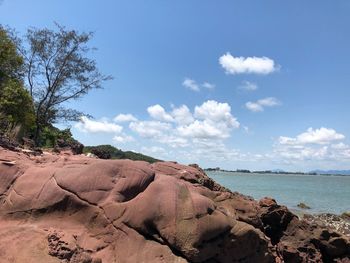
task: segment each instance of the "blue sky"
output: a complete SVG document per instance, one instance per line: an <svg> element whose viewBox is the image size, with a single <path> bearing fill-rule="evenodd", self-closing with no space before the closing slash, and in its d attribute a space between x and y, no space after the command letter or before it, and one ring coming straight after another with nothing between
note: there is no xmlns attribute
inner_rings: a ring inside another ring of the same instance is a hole
<svg viewBox="0 0 350 263"><path fill-rule="evenodd" d="M159 158L187 163L197 162L203 167L218 166L228 169L244 168L253 169L271 169L280 168L293 171L300 170L305 171L317 168L326 169L350 169L350 124L349 120L350 76L350 2L346 0L326 1L271 1L211 1L207 0L197 1L182 0L176 1L85 1L4 0L0 6L0 23L14 28L21 34L29 27L45 27L54 28L54 21L69 28L84 31L94 31L95 35L90 45L99 48L93 55L101 71L114 77L112 81L106 82L103 90L93 91L81 100L72 102L68 105L95 116L93 120L83 119L81 123L70 123L75 137L86 145L112 144L121 149L139 151ZM115 119L120 114L129 114Z"/></svg>

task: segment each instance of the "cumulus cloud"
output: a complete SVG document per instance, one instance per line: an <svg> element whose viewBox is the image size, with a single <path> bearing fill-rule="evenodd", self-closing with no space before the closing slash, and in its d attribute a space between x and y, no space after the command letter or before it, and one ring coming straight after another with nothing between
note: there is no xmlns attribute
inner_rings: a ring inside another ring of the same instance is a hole
<svg viewBox="0 0 350 263"><path fill-rule="evenodd" d="M103 120L99 121L92 120L84 116L82 116L79 122L75 124L75 127L79 130L84 132L93 133L120 133L123 129L123 127L113 123L108 122L107 120Z"/></svg>
<svg viewBox="0 0 350 263"><path fill-rule="evenodd" d="M275 148L274 152L279 157L287 161L301 161L320 160L329 159L330 157L329 147L325 146L323 147L316 148L310 147L281 147Z"/></svg>
<svg viewBox="0 0 350 263"><path fill-rule="evenodd" d="M315 144L328 144L334 141L337 141L342 140L346 137L342 134L338 133L333 129L322 127L318 129L308 128L307 131L298 135L294 138L282 136L279 137L279 142L280 144L289 145L294 145ZM338 147L343 145L339 144Z"/></svg>
<svg viewBox="0 0 350 263"><path fill-rule="evenodd" d="M136 122L132 122L129 124L129 128L133 131L140 135L141 137L150 138L158 138L163 136L164 132L169 130L173 127L168 123L166 123L158 121L140 121Z"/></svg>
<svg viewBox="0 0 350 263"><path fill-rule="evenodd" d="M203 140L207 139L220 141L226 138L230 137L232 130L239 127L239 123L235 117L231 114L231 108L229 104L217 102L218 101L209 100L195 107L193 114L185 104L178 107L173 107L172 111L168 112L161 106L157 104L150 107L147 110L152 118L157 121L138 121L130 123L129 128L140 136L154 141L163 144L176 148L177 147L187 147L190 145L195 146L194 143L197 140Z"/></svg>
<svg viewBox="0 0 350 263"><path fill-rule="evenodd" d="M201 105L195 107L194 112L194 116L196 119L192 122L186 125L182 125L176 128L180 136L193 138L206 139L210 138L215 139L222 139L230 137L231 130L239 127L239 123L236 118L232 116L231 111L231 107L226 103L221 103L212 100L208 100Z"/></svg>
<svg viewBox="0 0 350 263"><path fill-rule="evenodd" d="M218 124L222 122L226 124L228 127L237 128L239 127L239 123L236 118L232 116L231 112L231 108L229 104L227 103L220 103L216 101L212 100L209 100L205 102L200 106L196 106L195 109L195 117L199 118L200 119L211 121L214 123Z"/></svg>
<svg viewBox="0 0 350 263"><path fill-rule="evenodd" d="M234 57L228 52L220 57L219 60L220 65L224 68L227 74L241 74L245 73L258 74L262 74L264 75L269 74L277 70L277 66L275 64L274 60L267 57Z"/></svg>
<svg viewBox="0 0 350 263"><path fill-rule="evenodd" d="M247 102L245 105L247 109L253 112L259 112L264 111L264 107L272 107L281 105L281 102L277 99L273 97L266 97L268 98L261 99L255 102L250 102L252 101Z"/></svg>
<svg viewBox="0 0 350 263"><path fill-rule="evenodd" d="M196 81L192 79L187 78L183 81L182 85L187 88L193 91L199 92L200 90L200 88Z"/></svg>
<svg viewBox="0 0 350 263"><path fill-rule="evenodd" d="M177 134L172 131L171 133L158 138L157 141L160 143L165 144L173 148L179 148L179 147L183 148L189 146L189 141L185 138L178 136L178 134Z"/></svg>
<svg viewBox="0 0 350 263"><path fill-rule="evenodd" d="M120 114L118 115L114 118L115 123L116 122L128 122L137 121L137 118L135 117L131 114Z"/></svg>
<svg viewBox="0 0 350 263"><path fill-rule="evenodd" d="M282 160L296 163L302 161L328 161L333 162L350 161L350 150L349 146L342 142L337 142L346 139L344 135L337 132L334 129L322 127L318 129L309 128L307 131L300 134L295 137L280 136L274 146L274 153L273 157L282 159Z"/></svg>
<svg viewBox="0 0 350 263"><path fill-rule="evenodd" d="M225 138L229 137L229 134L225 131L220 130L220 127L213 124L207 121L203 121L195 120L194 122L186 126L182 126L178 127L178 130L180 135L185 137L200 138Z"/></svg>
<svg viewBox="0 0 350 263"><path fill-rule="evenodd" d="M240 84L239 89L245 90L248 91L254 91L258 89L258 88L257 84L249 81L243 81L241 85Z"/></svg>
<svg viewBox="0 0 350 263"><path fill-rule="evenodd" d="M174 121L173 117L165 111L163 107L158 104L151 106L147 108L147 110L149 114L153 119L161 121L170 122Z"/></svg>
<svg viewBox="0 0 350 263"><path fill-rule="evenodd" d="M333 144L330 146L334 149L346 150L344 149L350 149L350 146L346 144L343 143L343 142L339 142L341 143Z"/></svg>
<svg viewBox="0 0 350 263"><path fill-rule="evenodd" d="M233 130L238 128L241 125L231 112L231 107L228 103L224 103L213 100L208 100L194 107L192 111L187 105L171 106L169 110L158 104L150 106L146 109L150 117L140 121L130 114L120 114L115 117L113 123L106 120L102 120L96 121L84 118L76 126L81 130L92 132L109 132L114 134L112 139L115 144L121 144L134 141L141 137L143 142L150 140L154 147L144 148L140 148L142 152L147 153L153 156L171 156L170 152L175 152L184 158L191 155L187 160L193 160L192 157L196 156L202 158L204 154L206 159L227 160L230 158L239 158L244 156L233 149L226 148L224 141L231 136ZM124 128L114 122L122 123L125 127Z"/></svg>
<svg viewBox="0 0 350 263"><path fill-rule="evenodd" d="M186 105L182 105L182 106L173 109L171 113L172 116L177 123L185 125L193 122L194 120L193 116L189 109Z"/></svg>

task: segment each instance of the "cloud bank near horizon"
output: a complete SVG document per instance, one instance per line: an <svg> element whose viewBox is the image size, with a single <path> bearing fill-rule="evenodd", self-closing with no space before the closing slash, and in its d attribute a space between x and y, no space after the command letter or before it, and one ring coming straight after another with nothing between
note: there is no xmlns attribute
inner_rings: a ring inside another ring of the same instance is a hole
<svg viewBox="0 0 350 263"><path fill-rule="evenodd" d="M310 128L294 137L286 136L280 136L272 143L270 152L260 153L243 152L238 149L227 146L227 140L233 136L235 129L244 131L248 128L241 124L233 114L229 104L212 100L208 100L199 105L195 106L192 111L187 105L173 106L168 110L159 104L152 105L147 108L148 118L140 120L131 114L119 114L111 121L105 118L98 120L93 120L83 117L75 126L76 130L93 135L97 133L114 134L112 141L115 145L130 143L134 145L139 145L139 150L146 154L163 159L173 160L180 156L189 163L204 160L215 162L229 161L256 162L268 161L273 163L293 166L302 163L306 164L317 163L329 163L336 160L345 163L350 161L350 146L345 143L346 136L331 128ZM266 106L275 104L271 99L260 100L260 105Z"/></svg>

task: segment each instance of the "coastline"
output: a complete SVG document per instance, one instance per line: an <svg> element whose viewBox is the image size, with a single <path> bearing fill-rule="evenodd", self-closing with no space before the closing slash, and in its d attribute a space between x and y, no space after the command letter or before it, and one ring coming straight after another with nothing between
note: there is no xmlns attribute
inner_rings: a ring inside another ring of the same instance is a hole
<svg viewBox="0 0 350 263"><path fill-rule="evenodd" d="M350 198L350 193L348 190L350 186L350 177L346 176L332 176L281 174L251 174L239 173L217 172L207 172L208 176L232 190L237 191L251 196L257 200L266 196L272 196L281 204L285 205L291 209L297 211L313 214L332 213L330 214L340 215L350 210L349 202ZM301 209L298 205L303 204L311 209Z"/></svg>
<svg viewBox="0 0 350 263"><path fill-rule="evenodd" d="M350 176L350 174L344 173L321 173L313 171L309 172L298 172L278 171L269 170L265 171L252 171L244 169L242 170L226 170L218 168L205 168L207 169L202 169L206 172L217 172L230 173L231 175L240 174L252 175L256 174L260 174L281 175L290 175L311 176ZM347 172L349 172L348 169Z"/></svg>

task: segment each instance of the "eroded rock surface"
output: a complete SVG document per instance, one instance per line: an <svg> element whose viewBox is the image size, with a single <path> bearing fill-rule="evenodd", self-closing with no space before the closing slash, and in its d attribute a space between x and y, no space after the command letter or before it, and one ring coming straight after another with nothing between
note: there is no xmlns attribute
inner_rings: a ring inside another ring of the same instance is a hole
<svg viewBox="0 0 350 263"><path fill-rule="evenodd" d="M170 162L162 162L151 164L145 162L125 160L102 160L67 154L45 154L41 156L30 156L0 148L0 159L7 161L0 163L0 262L85 262L97 263L108 262L290 262L346 262L350 253L349 241L340 234L300 220L285 207L279 205L272 199L265 198L259 202L238 193L233 193L213 181L197 165L185 166Z"/></svg>

